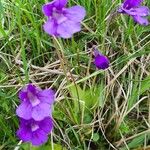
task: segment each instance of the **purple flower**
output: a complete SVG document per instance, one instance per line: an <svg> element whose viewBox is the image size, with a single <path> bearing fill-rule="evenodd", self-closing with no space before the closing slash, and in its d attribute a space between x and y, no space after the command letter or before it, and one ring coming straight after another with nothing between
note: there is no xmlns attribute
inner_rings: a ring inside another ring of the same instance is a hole
<svg viewBox="0 0 150 150"><path fill-rule="evenodd" d="M65 7L67 3L68 0L55 0L53 1L48 3L44 5L43 4L42 10L45 16L49 17L48 18L47 22L44 25L44 29L49 35L56 36L64 38L68 38L72 37L73 34L80 31L81 29L81 22L84 18L86 13L84 8L81 6L75 6L68 8Z"/></svg>
<svg viewBox="0 0 150 150"><path fill-rule="evenodd" d="M37 121L43 120L46 116L47 117L51 115L51 105L53 104L54 100L54 91L48 89L44 90L42 90L39 88L31 84L28 84L27 86L20 91L19 96L21 103L18 107L16 111L17 115L22 118L26 120L32 119L32 118Z"/></svg>
<svg viewBox="0 0 150 150"><path fill-rule="evenodd" d="M118 12L122 13L127 14L133 17L134 21L142 25L146 25L145 26L149 24L148 19L146 18L149 14L150 16L150 11L148 7L144 6L140 6L140 4L141 4L143 0L125 0L123 4L122 4L118 10Z"/></svg>
<svg viewBox="0 0 150 150"><path fill-rule="evenodd" d="M103 55L97 50L95 48L94 53L94 58L95 56L94 61L95 66L99 69L103 69L103 70L109 67L109 61L107 57Z"/></svg>
<svg viewBox="0 0 150 150"><path fill-rule="evenodd" d="M30 120L28 120L20 119L20 127L18 131L17 130L17 135L22 141L27 142L31 142L32 144L33 145L38 146L46 142L48 138L48 134L50 133L53 128L53 122L51 118L49 117L48 117L43 120L39 122L40 121L36 121L32 119Z"/></svg>

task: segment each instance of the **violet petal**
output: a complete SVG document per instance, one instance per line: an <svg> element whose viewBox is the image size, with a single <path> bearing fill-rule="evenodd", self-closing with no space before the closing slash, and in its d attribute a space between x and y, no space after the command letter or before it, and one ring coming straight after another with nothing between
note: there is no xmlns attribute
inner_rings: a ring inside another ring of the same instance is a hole
<svg viewBox="0 0 150 150"><path fill-rule="evenodd" d="M51 112L50 105L46 103L40 103L40 105L35 106L32 111L32 118L37 121L41 121L42 120L46 117L50 116L51 114Z"/></svg>
<svg viewBox="0 0 150 150"><path fill-rule="evenodd" d="M84 18L86 14L86 12L84 8L85 7L79 6L75 6L68 8L64 11L65 15L68 19L73 21L76 22L81 22Z"/></svg>
<svg viewBox="0 0 150 150"><path fill-rule="evenodd" d="M41 102L47 103L51 105L54 103L54 98L55 94L53 90L49 89L45 89L47 90L42 90L42 91L38 93L38 98L39 98Z"/></svg>
<svg viewBox="0 0 150 150"><path fill-rule="evenodd" d="M64 22L58 26L57 33L61 36L59 37L67 38L71 38L73 33L79 32L81 29L80 23L75 23L72 21L68 20Z"/></svg>
<svg viewBox="0 0 150 150"><path fill-rule="evenodd" d="M148 7L144 6L140 6L140 7L129 9L131 10L126 10L124 11L130 15L135 16L133 15L142 16L146 16L150 15L150 11Z"/></svg>
<svg viewBox="0 0 150 150"><path fill-rule="evenodd" d="M16 111L16 114L20 117L27 120L30 119L31 119L32 110L32 106L29 102L25 101L26 102L23 101L18 107Z"/></svg>
<svg viewBox="0 0 150 150"><path fill-rule="evenodd" d="M145 26L149 25L149 23L148 19L140 16L132 16L135 22L136 22L140 24Z"/></svg>
<svg viewBox="0 0 150 150"><path fill-rule="evenodd" d="M94 63L98 69L105 69L109 67L109 61L107 57L103 55L97 55L95 58Z"/></svg>
<svg viewBox="0 0 150 150"><path fill-rule="evenodd" d="M22 140L25 142L29 142L32 138L32 135L31 130L28 126L24 125L27 123L21 119L19 120L21 120L20 123L20 127L17 131L17 136Z"/></svg>
<svg viewBox="0 0 150 150"><path fill-rule="evenodd" d="M139 6L142 2L144 0L125 0L123 4L123 6L125 9L129 9Z"/></svg>
<svg viewBox="0 0 150 150"><path fill-rule="evenodd" d="M42 11L45 16L51 16L53 11L54 5L53 3L55 2L50 2L48 3L43 5L42 7Z"/></svg>
<svg viewBox="0 0 150 150"><path fill-rule="evenodd" d="M32 136L32 140L31 141L32 145L37 146L39 146L43 144L47 141L48 137L46 133L45 135L45 132L43 130L39 130L35 132L33 132Z"/></svg>
<svg viewBox="0 0 150 150"><path fill-rule="evenodd" d="M43 120L39 122L39 126L41 130L42 130L46 133L50 133L52 131L53 127L53 121L51 117L48 117Z"/></svg>
<svg viewBox="0 0 150 150"><path fill-rule="evenodd" d="M32 84L28 84L27 87L27 92L29 92L33 94L34 96L36 93L38 88L35 88L37 87Z"/></svg>
<svg viewBox="0 0 150 150"><path fill-rule="evenodd" d="M57 36L57 31L56 33L57 25L54 19L48 19L46 23L43 25L44 31L50 35L51 35L54 36L52 35Z"/></svg>
<svg viewBox="0 0 150 150"><path fill-rule="evenodd" d="M27 95L27 91L24 89L22 89L19 93L19 99L22 101L24 101L28 99Z"/></svg>
<svg viewBox="0 0 150 150"><path fill-rule="evenodd" d="M68 0L54 0L54 6L58 9L60 10L61 9L67 5Z"/></svg>

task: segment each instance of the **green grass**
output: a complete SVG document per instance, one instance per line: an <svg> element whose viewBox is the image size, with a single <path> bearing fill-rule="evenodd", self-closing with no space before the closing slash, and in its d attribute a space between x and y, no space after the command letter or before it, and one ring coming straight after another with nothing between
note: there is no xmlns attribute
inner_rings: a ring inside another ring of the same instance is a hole
<svg viewBox="0 0 150 150"><path fill-rule="evenodd" d="M59 39L57 41L43 32L42 25L45 19L41 11L41 7L47 1L27 0L22 1L20 0L13 1L5 0L1 0L0 3L0 93L0 149L11 150L15 148L20 141L16 136L16 131L18 128L18 119L15 113L16 108L19 104L17 93L26 83L31 82L43 88L52 88L57 92L57 97L54 106L53 114L55 127L46 144L38 148L31 148L30 145L24 143L20 144L20 149L36 149L45 150L50 149L59 150L63 149L80 150L99 150L118 149L122 150L135 149L141 149L148 148L150 143L150 56L150 26L145 27L135 24L132 19L125 15L117 14L116 9L121 2L118 0L113 1L99 0L69 0L69 6L79 4L85 7L87 11L87 15L83 23L83 27L81 32L74 35L72 39L67 40ZM109 57L111 64L108 70L97 70L92 62L91 50L93 45L97 45L101 51ZM58 55L60 49L64 56L60 62ZM145 5L150 6L150 2L145 0ZM62 68L62 62L64 65Z"/></svg>

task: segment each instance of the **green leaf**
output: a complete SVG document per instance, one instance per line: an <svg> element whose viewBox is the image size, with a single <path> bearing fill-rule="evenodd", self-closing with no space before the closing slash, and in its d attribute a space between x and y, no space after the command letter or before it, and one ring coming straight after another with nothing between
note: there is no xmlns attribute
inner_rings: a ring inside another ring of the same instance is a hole
<svg viewBox="0 0 150 150"><path fill-rule="evenodd" d="M139 147L139 146L143 145L143 144L145 140L145 134L140 136L139 136L133 139L128 145L128 146L130 149ZM121 150L127 150L127 148L126 147L122 147Z"/></svg>
<svg viewBox="0 0 150 150"><path fill-rule="evenodd" d="M31 150L62 150L67 150L67 149L59 144L53 144L53 149L52 148L52 146L50 145L44 145L37 147L31 146ZM21 146L24 150L29 149L30 146L28 142L27 144L25 144Z"/></svg>
<svg viewBox="0 0 150 150"><path fill-rule="evenodd" d="M128 103L129 101L128 106L128 110L135 104L139 96L143 94L145 92L150 89L150 76L146 77L145 79L140 82L140 85L139 82L136 82L134 85L131 96L129 98Z"/></svg>
<svg viewBox="0 0 150 150"><path fill-rule="evenodd" d="M9 32L9 30L1 30L0 33L0 39L5 37Z"/></svg>
<svg viewBox="0 0 150 150"><path fill-rule="evenodd" d="M73 86L69 88L73 99L75 100L79 100L78 99L85 102L86 107L90 109L91 108L97 103L99 98L100 94L99 86L96 86L90 89L85 90L85 91L81 89L78 85L74 86Z"/></svg>
<svg viewBox="0 0 150 150"><path fill-rule="evenodd" d="M97 142L99 139L100 138L98 133L94 133L93 136L93 138L92 138L94 142Z"/></svg>

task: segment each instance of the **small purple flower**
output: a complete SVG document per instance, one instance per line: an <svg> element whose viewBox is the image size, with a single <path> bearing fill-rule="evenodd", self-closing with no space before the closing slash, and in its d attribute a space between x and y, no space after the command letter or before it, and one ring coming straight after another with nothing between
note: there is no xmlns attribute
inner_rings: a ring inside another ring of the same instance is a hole
<svg viewBox="0 0 150 150"><path fill-rule="evenodd" d="M25 120L20 118L20 127L18 131L17 130L17 135L22 141L27 142L31 142L33 146L38 146L45 143L46 142L48 138L48 134L52 131L53 127L53 122L51 118L49 117L46 118L39 122L40 121L36 121L32 119L30 120Z"/></svg>
<svg viewBox="0 0 150 150"><path fill-rule="evenodd" d="M80 31L81 29L81 22L84 18L86 13L84 8L81 6L75 6L68 8L66 8L66 7L68 0L53 0L53 1L43 5L42 10L45 16L49 17L48 18L47 22L45 23L43 27L44 27L45 33L46 31L49 35L56 36L64 38L71 38L73 34Z"/></svg>
<svg viewBox="0 0 150 150"><path fill-rule="evenodd" d="M140 6L140 4L141 4L143 0L125 0L123 4L122 4L118 10L119 13L122 13L127 14L133 17L134 21L140 24L141 25L149 25L149 22L147 18L146 18L149 14L150 16L150 11L148 7L144 6Z"/></svg>
<svg viewBox="0 0 150 150"><path fill-rule="evenodd" d="M108 68L109 66L109 61L107 57L103 55L97 50L95 48L94 53L94 58L95 56L94 61L95 66L99 69L103 69L103 70Z"/></svg>
<svg viewBox="0 0 150 150"><path fill-rule="evenodd" d="M54 102L54 91L49 89L43 90L31 84L29 84L19 92L19 97L21 101L21 103L18 107L16 111L17 115L22 118L26 120L28 120L32 118L37 121L43 120L46 116L47 117L51 115L51 106Z"/></svg>

